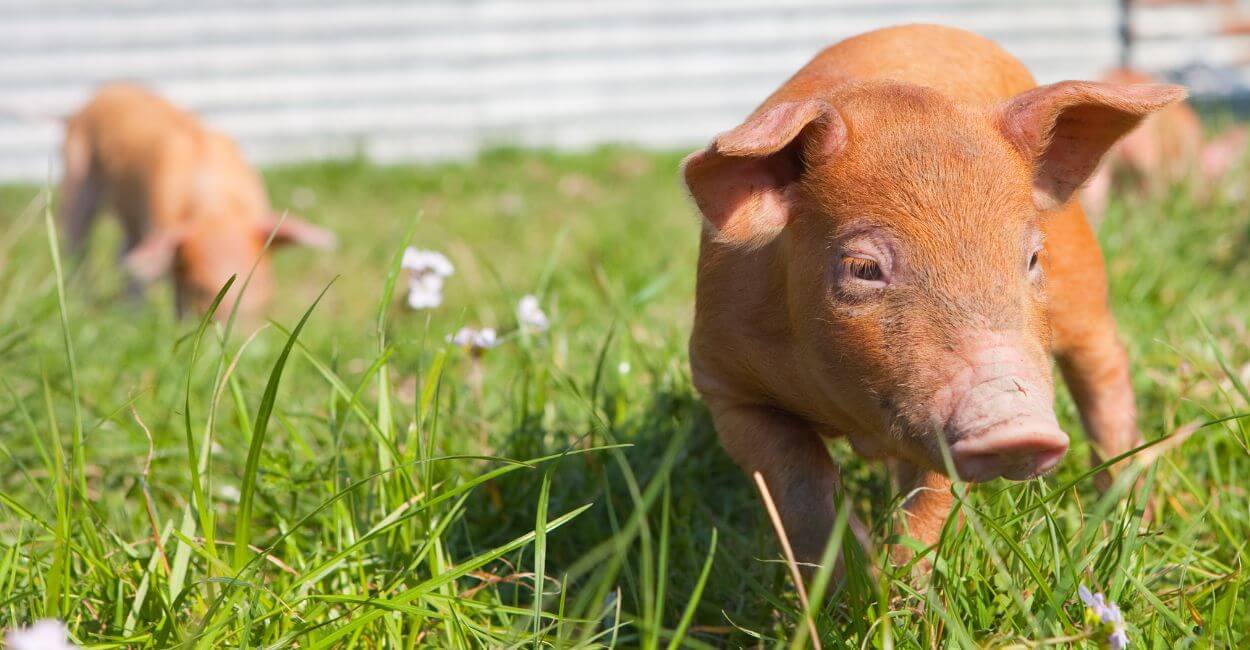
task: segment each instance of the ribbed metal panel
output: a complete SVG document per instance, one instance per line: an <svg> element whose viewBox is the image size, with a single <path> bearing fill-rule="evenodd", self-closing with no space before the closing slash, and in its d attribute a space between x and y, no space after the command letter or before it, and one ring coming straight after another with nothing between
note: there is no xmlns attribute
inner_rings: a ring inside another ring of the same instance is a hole
<svg viewBox="0 0 1250 650"><path fill-rule="evenodd" d="M1196 84L1194 89L1199 95L1218 96L1245 94L1250 86L1250 0L1134 0L1131 7L1132 63L1134 67L1158 75L1179 76L1181 81Z"/></svg>
<svg viewBox="0 0 1250 650"><path fill-rule="evenodd" d="M0 107L53 115L71 112L100 82L120 78L142 80L240 140L254 160L266 162L363 153L378 160L433 159L468 155L496 143L573 148L614 141L666 147L691 146L732 125L815 52L840 38L889 24L931 22L963 26L995 39L1026 62L1041 81L1088 77L1113 64L1117 58L1116 0L421 0L300 0L195 2L139 0L0 0ZM61 138L56 125L0 116L0 179L43 179Z"/></svg>

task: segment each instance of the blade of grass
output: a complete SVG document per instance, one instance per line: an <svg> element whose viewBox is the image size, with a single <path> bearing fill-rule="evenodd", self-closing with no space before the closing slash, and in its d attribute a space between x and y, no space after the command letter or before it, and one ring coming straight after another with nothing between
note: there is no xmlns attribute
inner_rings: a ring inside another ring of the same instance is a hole
<svg viewBox="0 0 1250 650"><path fill-rule="evenodd" d="M381 435L376 452L379 469L388 469L397 462L394 452L396 445L392 410L389 365L387 361L386 324L396 282L400 273L405 248L414 236L415 230L421 219L419 212L410 222L401 241L401 245L393 255L388 269L386 282L378 303L375 331L377 342L377 352L382 361L377 368L378 394L376 420ZM379 485L382 501L387 502L385 483Z"/></svg>
<svg viewBox="0 0 1250 650"><path fill-rule="evenodd" d="M645 629L649 629L646 647L653 649L658 648L659 640L658 630L662 627L663 622L666 594L666 589L669 579L669 557L671 502L671 483L666 482L664 486L661 503L660 526L660 534L658 542L658 555L655 582L657 591L654 598L655 616Z"/></svg>
<svg viewBox="0 0 1250 650"><path fill-rule="evenodd" d="M399 604L406 604L436 590L440 586L451 582L494 560L531 543L537 533L531 531L503 545L465 561L438 575L426 580L390 599ZM333 646L337 640L376 620L382 613L371 612L337 630L324 638L318 644L308 646L315 649ZM557 529L591 508L594 504L586 504L548 522L546 528L548 532Z"/></svg>
<svg viewBox="0 0 1250 650"><path fill-rule="evenodd" d="M187 455L187 465L191 481L193 504L201 529L208 533L208 529L212 528L211 514L200 472L200 463L206 460L205 449L196 449L192 421L191 396L193 392L194 371L199 355L204 335L214 315L230 288L236 282L236 276L232 275L218 292L207 311L202 316L192 341L192 347L187 366L183 399L183 424ZM173 567L168 577L169 591L173 594L179 593L183 587L191 550L180 542L174 553ZM195 535L195 521L191 515L192 505L188 504L179 530L186 538ZM215 553L215 543L211 546ZM202 444L209 444L205 439Z"/></svg>
<svg viewBox="0 0 1250 650"><path fill-rule="evenodd" d="M814 620L810 614L812 609L807 595L806 588L787 534L766 482L761 473L757 471L753 475L781 546L804 613L805 622L811 632L811 643L816 650L821 650L818 631L816 629Z"/></svg>
<svg viewBox="0 0 1250 650"><path fill-rule="evenodd" d="M72 502L72 478L66 471L67 465L55 417L50 388L46 376L43 379L43 393L49 424L50 445L52 449L53 466L49 472L53 477L53 488L55 508L55 537L57 542L54 546L52 564L48 571L44 608L47 616L59 617L67 605L67 595L64 591L68 585L71 560Z"/></svg>
<svg viewBox="0 0 1250 650"><path fill-rule="evenodd" d="M844 497L842 507L837 509L834 525L820 561L820 565L811 583L810 600L805 613L806 619L814 621L826 596L828 587L839 559L844 537L848 528L851 505ZM794 650L804 647L809 635L818 632L813 626L799 626L788 647ZM829 486L832 491L836 486Z"/></svg>
<svg viewBox="0 0 1250 650"><path fill-rule="evenodd" d="M718 538L718 529L712 528L711 539L705 561L690 597L677 627L674 631L667 646L668 650L675 650L680 647L681 643L689 629L707 581L715 557Z"/></svg>
<svg viewBox="0 0 1250 650"><path fill-rule="evenodd" d="M79 378L76 358L71 337L69 314L65 293L64 277L55 225L52 215L50 202L45 202L44 212L48 243L53 266L62 341L69 375L73 418L71 460L71 477L79 493L85 497L87 490L85 471L85 458Z"/></svg>
<svg viewBox="0 0 1250 650"><path fill-rule="evenodd" d="M238 514L235 537L234 566L240 570L246 563L251 539L251 524L254 494L259 467L260 458L270 417L276 401L278 386L289 355L300 333L316 307L331 285L327 285L305 312L289 337L272 370L255 419L240 491Z"/></svg>
<svg viewBox="0 0 1250 650"><path fill-rule="evenodd" d="M551 472L549 468L544 474L538 501L535 528L534 559L534 581L533 614L534 626L533 645L536 649L541 647L543 600L545 585L546 555L546 527L548 506L551 486Z"/></svg>

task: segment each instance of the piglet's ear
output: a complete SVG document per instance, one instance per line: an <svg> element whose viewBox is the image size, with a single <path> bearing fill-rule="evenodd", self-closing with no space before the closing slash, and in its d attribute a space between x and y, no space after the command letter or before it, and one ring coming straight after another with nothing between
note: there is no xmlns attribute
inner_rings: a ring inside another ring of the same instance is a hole
<svg viewBox="0 0 1250 650"><path fill-rule="evenodd" d="M1182 86L1163 84L1124 84L1067 81L1031 89L1009 100L998 109L999 127L1009 141L1034 163L1034 199L1039 209L1048 210L1064 204L1095 170L1101 158L1116 141L1136 127L1144 117L1184 98L1187 92Z"/></svg>
<svg viewBox="0 0 1250 650"><path fill-rule="evenodd" d="M135 278L144 283L151 283L172 269L177 250L186 234L181 228L163 228L149 233L133 247L127 251L122 260L122 266Z"/></svg>
<svg viewBox="0 0 1250 650"><path fill-rule="evenodd" d="M740 126L719 136L710 146L687 157L682 165L684 179L695 202L718 241L747 246L757 246L768 242L783 229L791 216L790 189L799 179L806 157L833 155L844 146L847 129L835 109L821 99L777 104L753 116Z"/></svg>
<svg viewBox="0 0 1250 650"><path fill-rule="evenodd" d="M325 250L334 250L337 246L337 237L333 232L293 216L270 215L263 227L262 236L267 238L271 231L274 236L273 245L297 244Z"/></svg>

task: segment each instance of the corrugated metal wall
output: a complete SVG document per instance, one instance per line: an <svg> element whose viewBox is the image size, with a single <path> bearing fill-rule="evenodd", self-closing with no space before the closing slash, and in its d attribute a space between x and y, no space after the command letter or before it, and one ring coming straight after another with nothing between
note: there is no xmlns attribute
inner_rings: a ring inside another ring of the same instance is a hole
<svg viewBox="0 0 1250 650"><path fill-rule="evenodd" d="M1196 94L1222 97L1236 91L1243 95L1250 87L1250 71L1246 67L1250 62L1250 0L1133 0L1130 12L1131 60L1135 67L1160 75L1166 74L1192 86Z"/></svg>
<svg viewBox="0 0 1250 650"><path fill-rule="evenodd" d="M854 33L901 22L936 22L966 27L996 39L1031 66L1041 81L1092 76L1118 59L1116 0L372 0L168 1L146 0L0 0L0 108L61 115L82 102L97 83L116 78L139 79L205 116L210 123L241 140L253 159L263 162L361 154L380 160L424 160L465 155L494 144L578 147L609 141L668 147L691 146L732 125L821 47ZM56 125L0 117L0 179L43 179L61 137Z"/></svg>

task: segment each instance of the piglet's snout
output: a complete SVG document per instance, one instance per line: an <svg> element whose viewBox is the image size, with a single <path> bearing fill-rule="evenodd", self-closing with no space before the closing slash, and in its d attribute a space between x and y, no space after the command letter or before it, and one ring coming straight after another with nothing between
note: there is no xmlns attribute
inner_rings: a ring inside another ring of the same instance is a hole
<svg viewBox="0 0 1250 650"><path fill-rule="evenodd" d="M1013 480L1025 480L1048 472L1058 464L1068 450L1069 438L1060 428L1053 413L1053 394L1047 368L1030 362L1017 345L991 339L989 344L974 345L961 356L963 362L948 387L938 396L946 416L944 431L956 472L964 480L981 482L1001 477Z"/></svg>
<svg viewBox="0 0 1250 650"><path fill-rule="evenodd" d="M957 474L964 480L979 482L1001 477L1013 480L1025 480L1048 472L1060 462L1068 448L1068 436L1052 421L1021 418L996 427L982 434L956 442L950 449Z"/></svg>

